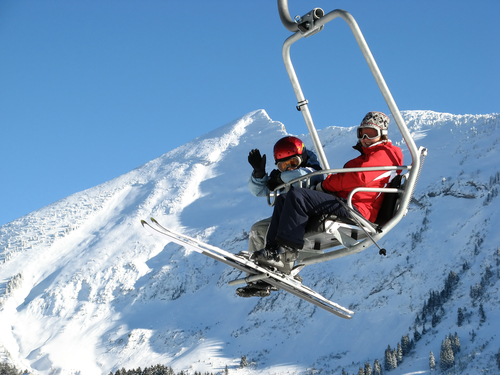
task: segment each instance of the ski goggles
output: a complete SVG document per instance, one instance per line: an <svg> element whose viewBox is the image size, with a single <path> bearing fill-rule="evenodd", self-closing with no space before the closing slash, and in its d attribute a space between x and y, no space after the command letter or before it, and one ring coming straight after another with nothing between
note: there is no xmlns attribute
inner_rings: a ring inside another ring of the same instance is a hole
<svg viewBox="0 0 500 375"><path fill-rule="evenodd" d="M285 160L279 161L276 162L276 166L280 172L283 172L287 170L293 170L298 168L302 163L302 159L300 156L296 155L292 157Z"/></svg>
<svg viewBox="0 0 500 375"><path fill-rule="evenodd" d="M381 136L382 134L381 129L377 127L359 127L357 130L357 138L360 140L366 138L370 140L375 139Z"/></svg>

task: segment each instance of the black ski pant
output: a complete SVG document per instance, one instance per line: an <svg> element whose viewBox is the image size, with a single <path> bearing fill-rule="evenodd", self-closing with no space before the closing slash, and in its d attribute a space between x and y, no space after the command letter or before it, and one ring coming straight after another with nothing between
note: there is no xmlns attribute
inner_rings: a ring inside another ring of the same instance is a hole
<svg viewBox="0 0 500 375"><path fill-rule="evenodd" d="M290 191L277 197L275 202L273 214L267 235L266 242L268 246L286 245L298 249L302 249L304 242L303 238L305 233L305 229L310 217L326 214L332 214L344 217L349 217L347 210L340 201L341 200L345 203L345 199L337 197L334 195L314 190L302 188L292 188Z"/></svg>

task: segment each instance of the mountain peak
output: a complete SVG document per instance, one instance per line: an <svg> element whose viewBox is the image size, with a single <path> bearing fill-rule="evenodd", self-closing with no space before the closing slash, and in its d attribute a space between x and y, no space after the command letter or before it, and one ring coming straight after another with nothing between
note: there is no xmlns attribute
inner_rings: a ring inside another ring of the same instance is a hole
<svg viewBox="0 0 500 375"><path fill-rule="evenodd" d="M243 373L304 373L312 367L337 373L344 367L350 374L377 358L381 363L387 346L395 347L402 337L427 328L426 334L399 366L400 373L428 370L426 358L431 350L438 358L441 342L451 332L458 332L462 346L462 366L471 374L476 367L493 369L493 358L500 346L498 334L498 238L496 225L499 221L496 202L500 182L497 152L499 115L455 115L424 111L406 111L402 113L417 143L430 149L408 215L382 241L389 254L384 259L372 248L356 255L306 267L301 273L305 284L356 312L352 321L343 321L281 290L264 299L240 299L226 282L237 277L238 272L201 255L149 235L139 221L152 215L165 225L235 253L247 248L250 225L272 213L265 199L253 197L246 186L252 169L246 160L249 150L257 148L271 156L274 143L287 133L282 123L271 120L263 109L249 113L108 182L70 196L0 227L0 350L3 360L42 374L58 371L65 373L100 374L124 368L148 367L160 363L179 370L217 372L227 368ZM337 168L356 155L351 146L356 142L354 128L331 127L318 130L332 168ZM422 310L432 292L441 290L451 271L460 277L453 292L437 313L441 321L431 327L431 316L422 325ZM390 138L404 150L405 145L392 122ZM457 327L457 308L466 309L466 320ZM243 354L254 365L238 370ZM480 303L488 320L481 322L476 312ZM483 285L482 294L469 292L477 285ZM267 172L273 170L272 157L268 157ZM309 135L303 135L307 147L312 147Z"/></svg>

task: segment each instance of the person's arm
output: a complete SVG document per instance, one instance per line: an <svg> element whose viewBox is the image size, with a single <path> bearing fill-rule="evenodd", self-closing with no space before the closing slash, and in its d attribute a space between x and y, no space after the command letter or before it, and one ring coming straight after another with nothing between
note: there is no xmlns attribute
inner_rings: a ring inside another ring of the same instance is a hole
<svg viewBox="0 0 500 375"><path fill-rule="evenodd" d="M269 191L268 187L267 186L269 179L269 175L268 177L267 173L261 178L256 178L253 173L252 173L248 182L248 187L250 191L254 196L259 197L266 197Z"/></svg>
<svg viewBox="0 0 500 375"><path fill-rule="evenodd" d="M254 149L249 152L248 159L249 164L253 167L252 173L248 182L248 186L251 193L255 196L260 197L266 197L269 191L267 185L269 178L265 170L266 162L266 156L265 154L261 156L259 149Z"/></svg>

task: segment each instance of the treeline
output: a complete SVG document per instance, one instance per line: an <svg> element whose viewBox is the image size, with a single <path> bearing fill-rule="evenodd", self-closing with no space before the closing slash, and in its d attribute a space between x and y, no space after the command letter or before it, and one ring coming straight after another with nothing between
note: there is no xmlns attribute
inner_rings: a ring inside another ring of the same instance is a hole
<svg viewBox="0 0 500 375"><path fill-rule="evenodd" d="M500 172L496 172L496 174L495 175L490 177L490 180L488 192L485 199L483 203L484 206L488 205L492 202L494 198L498 196L498 187L500 184Z"/></svg>
<svg viewBox="0 0 500 375"><path fill-rule="evenodd" d="M166 366L159 364L151 367L147 367L143 369L139 367L136 369L127 370L124 368L118 370L114 373L110 371L109 375L192 375L192 373L185 371L175 372L172 367ZM204 372L205 373L195 371L193 375L219 375L214 373ZM226 365L226 375L228 370Z"/></svg>
<svg viewBox="0 0 500 375"><path fill-rule="evenodd" d="M450 300L459 282L460 278L454 271L450 271L441 290L429 290L429 296L416 316L413 328L413 339L407 335L403 336L400 341L393 349L389 344L385 350L382 367L377 358L372 366L368 363L359 368L357 375L377 375L396 369L403 361L405 356L409 355L428 330L437 326L446 314L443 305ZM481 326L487 319L481 300L488 286L500 279L500 246L494 253L497 268L495 274L489 265L486 266L480 282L470 288L471 303L473 307L479 306L477 312ZM439 357L439 367L443 372L455 366L457 356L460 351L460 341L456 332L454 336L450 335L443 340ZM466 319L470 323L472 313L465 308L458 308L457 315L457 326L461 327ZM433 371L436 367L436 358L431 350L429 357L429 366ZM475 243L474 255L479 253L482 238ZM469 263L465 262L462 267L462 271L466 272L470 267ZM500 370L500 348L497 357L497 365ZM341 375L350 375L344 368ZM471 333L473 343L475 335L474 329Z"/></svg>
<svg viewBox="0 0 500 375"><path fill-rule="evenodd" d="M417 315L415 321L415 328L413 334L413 339L410 339L409 335L404 335L394 349L389 344L385 351L384 356L383 369L378 360L375 360L373 368L367 363L364 368L359 367L358 375L381 375L383 370L388 371L394 370L402 363L405 356L409 355L414 348L416 344L426 332L426 324L430 319L432 327L435 327L441 320L444 315L443 304L451 297L453 292L458 284L459 278L452 270L445 281L443 288L439 291L430 290L428 300L424 302L422 309ZM418 329L419 324L423 327L421 333ZM342 375L349 375L343 368Z"/></svg>
<svg viewBox="0 0 500 375"><path fill-rule="evenodd" d="M455 359L457 355L460 351L460 341L456 332L454 336L452 336L451 333L441 342L440 361L440 369L444 372L454 367L456 363ZM429 355L429 366L431 370L435 370L436 366L435 358L432 350Z"/></svg>
<svg viewBox="0 0 500 375"><path fill-rule="evenodd" d="M24 372L20 370L19 370L14 366L12 366L6 363L0 363L0 375L19 375L28 374L28 372L26 369Z"/></svg>
<svg viewBox="0 0 500 375"><path fill-rule="evenodd" d="M213 374L215 373L204 372L204 373L195 371L194 373L184 371L176 372L170 367L169 367L160 364L142 369L139 367L135 369L126 370L125 368L118 370L114 373L110 371L109 375L219 375L220 373ZM6 363L0 363L0 375L21 375L30 374L30 372L26 370L24 371L19 370L14 366L12 366ZM228 370L227 365L224 373L228 375Z"/></svg>

